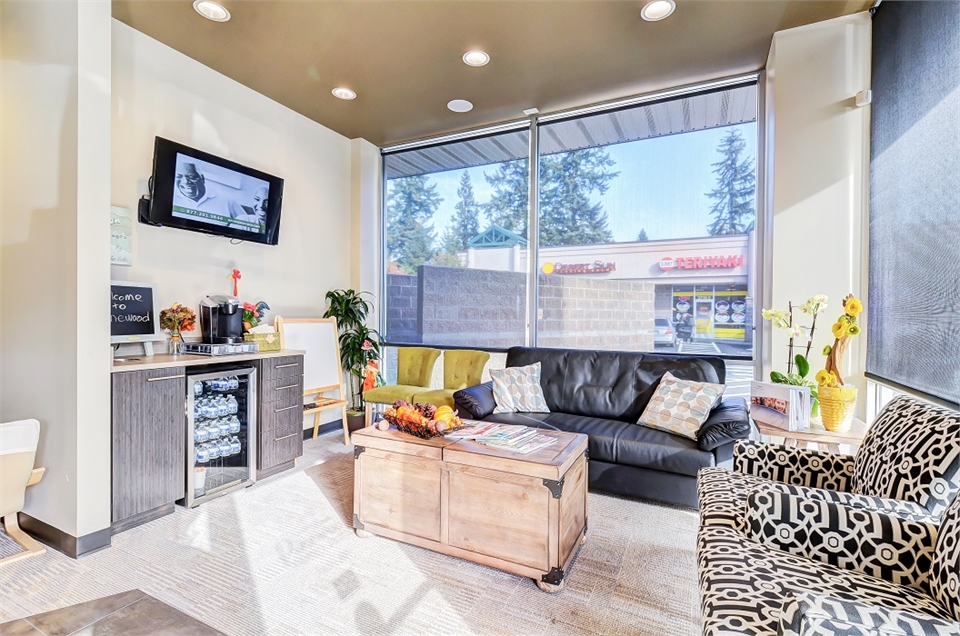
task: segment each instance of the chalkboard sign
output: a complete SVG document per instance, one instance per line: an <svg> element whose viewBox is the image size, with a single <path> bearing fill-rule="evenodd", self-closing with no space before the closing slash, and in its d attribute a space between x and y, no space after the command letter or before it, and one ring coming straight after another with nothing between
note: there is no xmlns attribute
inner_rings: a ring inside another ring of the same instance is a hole
<svg viewBox="0 0 960 636"><path fill-rule="evenodd" d="M143 340L153 340L159 338L158 312L154 303L154 285L125 282L112 282L111 287L111 339L112 343L123 342L135 342Z"/></svg>

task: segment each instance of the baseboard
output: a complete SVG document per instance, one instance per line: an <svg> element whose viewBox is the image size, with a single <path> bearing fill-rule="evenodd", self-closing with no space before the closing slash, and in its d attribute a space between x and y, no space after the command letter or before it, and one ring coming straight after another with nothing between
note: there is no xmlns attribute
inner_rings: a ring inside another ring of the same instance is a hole
<svg viewBox="0 0 960 636"><path fill-rule="evenodd" d="M110 527L78 538L20 511L18 518L21 529L33 536L39 541L73 558L77 558L110 546L112 533Z"/></svg>
<svg viewBox="0 0 960 636"><path fill-rule="evenodd" d="M328 423L321 424L318 429L318 436L324 434L336 431L342 432L343 428L342 422L339 419ZM305 428L303 432L303 440L313 439L313 427Z"/></svg>
<svg viewBox="0 0 960 636"><path fill-rule="evenodd" d="M116 534L165 516L174 512L176 507L175 503L168 503L154 509L143 512L114 523L111 528L112 534Z"/></svg>

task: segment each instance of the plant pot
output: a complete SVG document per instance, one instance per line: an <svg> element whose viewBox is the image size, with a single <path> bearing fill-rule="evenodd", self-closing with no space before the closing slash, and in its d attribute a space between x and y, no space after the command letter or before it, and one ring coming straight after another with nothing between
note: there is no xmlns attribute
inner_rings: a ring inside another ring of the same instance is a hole
<svg viewBox="0 0 960 636"><path fill-rule="evenodd" d="M347 411L347 423L349 431L354 431L365 427L365 413L362 411Z"/></svg>
<svg viewBox="0 0 960 636"><path fill-rule="evenodd" d="M822 423L827 431L843 433L850 431L855 412L857 392L857 387L831 387L819 386L818 391Z"/></svg>

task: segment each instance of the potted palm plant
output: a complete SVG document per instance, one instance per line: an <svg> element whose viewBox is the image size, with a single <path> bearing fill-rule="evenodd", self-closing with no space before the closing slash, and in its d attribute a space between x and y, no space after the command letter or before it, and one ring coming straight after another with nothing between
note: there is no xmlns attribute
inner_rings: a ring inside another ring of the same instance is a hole
<svg viewBox="0 0 960 636"><path fill-rule="evenodd" d="M373 304L363 297L369 292L358 292L351 289L341 290L328 291L325 296L329 305L323 317L337 319L341 360L351 398L351 404L347 413L349 429L359 428L363 426L365 404L363 398L364 389L377 384L379 377L378 362L380 358L381 345L378 331L368 327L365 323Z"/></svg>

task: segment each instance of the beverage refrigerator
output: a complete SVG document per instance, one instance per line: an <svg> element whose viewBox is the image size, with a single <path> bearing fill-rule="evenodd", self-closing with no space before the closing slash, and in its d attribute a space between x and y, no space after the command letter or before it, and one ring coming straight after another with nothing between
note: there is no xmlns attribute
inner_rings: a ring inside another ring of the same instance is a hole
<svg viewBox="0 0 960 636"><path fill-rule="evenodd" d="M188 375L187 390L187 453L185 506L190 508L216 497L250 485L255 481L257 437L256 369L252 367L234 367Z"/></svg>

